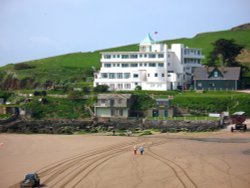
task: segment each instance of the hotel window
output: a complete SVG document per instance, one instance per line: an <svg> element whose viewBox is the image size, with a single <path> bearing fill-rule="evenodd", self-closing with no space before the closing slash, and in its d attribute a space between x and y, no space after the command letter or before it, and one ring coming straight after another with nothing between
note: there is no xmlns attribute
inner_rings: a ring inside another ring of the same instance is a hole
<svg viewBox="0 0 250 188"><path fill-rule="evenodd" d="M171 74L168 74L168 77L171 77Z"/></svg>
<svg viewBox="0 0 250 188"><path fill-rule="evenodd" d="M138 57L138 55L136 54L131 54L130 57L132 59L137 59Z"/></svg>
<svg viewBox="0 0 250 188"><path fill-rule="evenodd" d="M162 77L165 77L165 75L166 74L162 73Z"/></svg>
<svg viewBox="0 0 250 188"><path fill-rule="evenodd" d="M118 79L122 79L123 78L123 74L121 73L117 73L117 77Z"/></svg>
<svg viewBox="0 0 250 188"><path fill-rule="evenodd" d="M156 58L156 54L149 54L149 58Z"/></svg>
<svg viewBox="0 0 250 188"><path fill-rule="evenodd" d="M164 54L158 54L158 58L164 58Z"/></svg>
<svg viewBox="0 0 250 188"><path fill-rule="evenodd" d="M125 89L131 89L131 84L128 84L128 83L124 85Z"/></svg>
<svg viewBox="0 0 250 188"><path fill-rule="evenodd" d="M210 88L211 87L215 87L215 83L209 83Z"/></svg>
<svg viewBox="0 0 250 188"><path fill-rule="evenodd" d="M122 116L123 116L123 109L119 109L119 115Z"/></svg>
<svg viewBox="0 0 250 188"><path fill-rule="evenodd" d="M106 63L105 65L104 63L104 67L109 67L107 68L111 67L111 64Z"/></svg>
<svg viewBox="0 0 250 188"><path fill-rule="evenodd" d="M149 67L156 67L156 63L149 63Z"/></svg>
<svg viewBox="0 0 250 188"><path fill-rule="evenodd" d="M130 78L130 73L124 73L124 78L126 79Z"/></svg>
<svg viewBox="0 0 250 188"><path fill-rule="evenodd" d="M113 67L116 67L116 64L112 64Z"/></svg>
<svg viewBox="0 0 250 188"><path fill-rule="evenodd" d="M110 84L109 86L113 91L115 88L115 84Z"/></svg>
<svg viewBox="0 0 250 188"><path fill-rule="evenodd" d="M106 73L101 73L101 78L108 78L108 74Z"/></svg>
<svg viewBox="0 0 250 188"><path fill-rule="evenodd" d="M109 73L109 78L111 79L115 79L115 74L113 73Z"/></svg>
<svg viewBox="0 0 250 188"><path fill-rule="evenodd" d="M138 78L140 76L137 74L133 74L133 78Z"/></svg>
<svg viewBox="0 0 250 188"><path fill-rule="evenodd" d="M133 63L129 66L132 67L138 67L138 64L137 63Z"/></svg>
<svg viewBox="0 0 250 188"><path fill-rule="evenodd" d="M144 55L140 54L140 58L144 57L142 56Z"/></svg>
<svg viewBox="0 0 250 188"><path fill-rule="evenodd" d="M214 77L218 78L216 77L218 77L218 72L216 70L214 73Z"/></svg>
<svg viewBox="0 0 250 188"><path fill-rule="evenodd" d="M119 83L117 85L118 90L119 89L123 89L123 84Z"/></svg>
<svg viewBox="0 0 250 188"><path fill-rule="evenodd" d="M127 55L122 55L122 59L126 59L130 57Z"/></svg>
<svg viewBox="0 0 250 188"><path fill-rule="evenodd" d="M117 67L120 67L120 64L118 62Z"/></svg>
<svg viewBox="0 0 250 188"><path fill-rule="evenodd" d="M155 73L154 76L157 77L158 77L158 73Z"/></svg>
<svg viewBox="0 0 250 188"><path fill-rule="evenodd" d="M150 77L150 73L149 72L147 76Z"/></svg>
<svg viewBox="0 0 250 188"><path fill-rule="evenodd" d="M147 58L147 54L144 54L144 57Z"/></svg>
<svg viewBox="0 0 250 188"><path fill-rule="evenodd" d="M146 47L141 47L141 51L145 52L146 51Z"/></svg>
<svg viewBox="0 0 250 188"><path fill-rule="evenodd" d="M165 65L162 63L158 63L158 67L163 67Z"/></svg>
<svg viewBox="0 0 250 188"><path fill-rule="evenodd" d="M112 58L116 58L116 55L113 55Z"/></svg>
<svg viewBox="0 0 250 188"><path fill-rule="evenodd" d="M147 63L144 63L144 67L147 67Z"/></svg>
<svg viewBox="0 0 250 188"><path fill-rule="evenodd" d="M122 104L122 101L124 100L120 99L117 99L117 104Z"/></svg>
<svg viewBox="0 0 250 188"><path fill-rule="evenodd" d="M128 64L123 63L122 66L123 67L129 67Z"/></svg>
<svg viewBox="0 0 250 188"><path fill-rule="evenodd" d="M170 54L168 54L168 58L170 58Z"/></svg>
<svg viewBox="0 0 250 188"><path fill-rule="evenodd" d="M110 59L111 57L111 55L104 55L104 59Z"/></svg>
<svg viewBox="0 0 250 188"><path fill-rule="evenodd" d="M141 68L143 64L141 63L139 65Z"/></svg>
<svg viewBox="0 0 250 188"><path fill-rule="evenodd" d="M107 103L106 102L106 99L100 99L100 103L103 104Z"/></svg>
<svg viewBox="0 0 250 188"><path fill-rule="evenodd" d="M168 66L170 66L170 63L168 61Z"/></svg>

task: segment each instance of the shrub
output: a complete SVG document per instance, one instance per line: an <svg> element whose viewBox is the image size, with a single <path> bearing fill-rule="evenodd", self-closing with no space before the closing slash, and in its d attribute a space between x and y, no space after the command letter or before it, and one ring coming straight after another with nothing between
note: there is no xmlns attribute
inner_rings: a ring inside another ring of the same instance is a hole
<svg viewBox="0 0 250 188"><path fill-rule="evenodd" d="M36 67L34 66L33 66L23 63L17 63L19 64L15 64L14 67L15 70L21 70L32 69Z"/></svg>
<svg viewBox="0 0 250 188"><path fill-rule="evenodd" d="M136 86L135 89L135 91L139 91L143 89L142 88L141 86Z"/></svg>
<svg viewBox="0 0 250 188"><path fill-rule="evenodd" d="M42 92L38 91L34 91L34 96L46 96L47 95L46 91L40 91Z"/></svg>
<svg viewBox="0 0 250 188"><path fill-rule="evenodd" d="M94 92L107 92L109 88L109 86L105 85L99 85L94 88Z"/></svg>
<svg viewBox="0 0 250 188"><path fill-rule="evenodd" d="M150 130L146 130L142 132L139 136L148 135L152 135L152 132Z"/></svg>

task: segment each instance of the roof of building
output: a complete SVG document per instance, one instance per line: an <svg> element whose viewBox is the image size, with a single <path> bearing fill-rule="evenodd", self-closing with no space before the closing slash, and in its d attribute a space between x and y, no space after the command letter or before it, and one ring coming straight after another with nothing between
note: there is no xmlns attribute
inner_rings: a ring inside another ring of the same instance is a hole
<svg viewBox="0 0 250 188"><path fill-rule="evenodd" d="M222 67L218 68L212 67L198 67L194 69L194 75L193 80L239 80L240 76L240 72L241 68L239 67ZM217 70L219 72L219 76L216 77L211 74Z"/></svg>
<svg viewBox="0 0 250 188"><path fill-rule="evenodd" d="M156 43L155 42L152 38L149 33L148 33L144 39L140 42L140 45L148 45Z"/></svg>
<svg viewBox="0 0 250 188"><path fill-rule="evenodd" d="M131 94L98 94L97 98L100 99L112 99L119 98L130 99L131 98Z"/></svg>

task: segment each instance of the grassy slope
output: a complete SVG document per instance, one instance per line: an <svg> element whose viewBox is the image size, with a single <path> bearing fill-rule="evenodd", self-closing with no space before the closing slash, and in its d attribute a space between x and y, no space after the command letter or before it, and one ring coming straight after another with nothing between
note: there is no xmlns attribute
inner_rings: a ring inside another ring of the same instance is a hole
<svg viewBox="0 0 250 188"><path fill-rule="evenodd" d="M190 109L194 112L196 111L199 113L203 113L205 114L211 112L217 112L219 113L223 111L230 111L230 113L232 113L238 111L242 111L246 112L247 115L250 116L250 96L249 94L231 91L207 91L204 93L197 93L194 91L187 91L183 92L173 91L168 91L166 92L154 92L153 96L155 97L153 98L168 98L169 95L173 96L174 98L172 102L173 105ZM152 96L152 91L151 94Z"/></svg>
<svg viewBox="0 0 250 188"><path fill-rule="evenodd" d="M84 69L89 68L93 66L98 69L100 65L100 51L138 51L138 44L134 44L126 46L118 47L92 52L80 53L74 53L68 54L37 60L25 62L25 63L36 66L36 68L27 70L19 70L17 71L13 70L14 65L8 65L4 67L0 67L0 70L7 70L10 72L15 72L16 76L21 79L27 77L33 77L40 82L44 82L46 80L51 80L60 82L68 81L72 82L77 81L75 82L81 81L82 76ZM178 43L182 43L190 47L202 48L204 53L206 57L212 49L212 43L220 38L231 39L235 39L236 43L245 45L245 49L250 49L250 30L241 30L233 31L227 30L229 31L223 31L206 33L202 33L192 38L184 38L172 40L164 41L160 41L167 44Z"/></svg>

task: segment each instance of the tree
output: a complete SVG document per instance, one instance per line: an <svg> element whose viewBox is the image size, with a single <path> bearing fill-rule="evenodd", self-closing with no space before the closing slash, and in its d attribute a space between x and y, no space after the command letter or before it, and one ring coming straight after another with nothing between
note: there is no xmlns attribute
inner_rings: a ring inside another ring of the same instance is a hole
<svg viewBox="0 0 250 188"><path fill-rule="evenodd" d="M229 40L225 39L218 39L218 40L213 43L212 43L214 48L210 54L209 53L209 57L208 66L220 66L220 64L223 64L225 66L239 66L239 64L236 60L236 58L241 52L241 50L245 47L243 46L238 44L237 45L233 39Z"/></svg>

